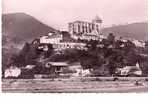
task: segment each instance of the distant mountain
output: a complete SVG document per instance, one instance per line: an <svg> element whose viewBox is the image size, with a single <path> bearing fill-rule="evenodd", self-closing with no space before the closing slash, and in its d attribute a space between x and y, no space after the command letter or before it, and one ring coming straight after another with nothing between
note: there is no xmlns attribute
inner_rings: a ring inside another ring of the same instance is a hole
<svg viewBox="0 0 148 99"><path fill-rule="evenodd" d="M5 35L11 38L16 42L20 43L20 42L24 43L24 42L33 40L33 39L42 35L45 35L49 33L50 32L56 31L55 29L42 23L33 17L27 14L23 13L14 13L10 14L3 14L2 17L2 31L3 35Z"/></svg>
<svg viewBox="0 0 148 99"><path fill-rule="evenodd" d="M120 37L118 36L123 37L127 37L134 38L140 40L148 40L148 22L142 22L140 23L135 23L123 25L120 25L109 27L102 29L103 34L108 35L109 33L113 33L117 36Z"/></svg>
<svg viewBox="0 0 148 99"><path fill-rule="evenodd" d="M24 46L25 42L29 42L36 38L38 38L40 36L46 35L50 32L54 32L57 31L53 28L42 23L33 17L24 13L14 13L10 14L3 14L2 17L2 54L3 58L2 59L3 67L5 67L11 61L10 58L14 56L18 53L19 53L20 49Z"/></svg>

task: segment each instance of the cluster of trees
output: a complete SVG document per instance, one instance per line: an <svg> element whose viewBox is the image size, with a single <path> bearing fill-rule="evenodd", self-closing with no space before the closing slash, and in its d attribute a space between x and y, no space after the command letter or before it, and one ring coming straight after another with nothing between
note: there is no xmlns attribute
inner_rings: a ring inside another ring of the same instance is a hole
<svg viewBox="0 0 148 99"><path fill-rule="evenodd" d="M26 43L23 48L20 52L19 54L15 55L11 58L11 64L15 64L17 66L25 66L28 64L38 64L38 59L42 58L44 59L48 58L51 61L63 61L76 62L80 62L83 69L89 69L93 70L94 74L99 75L107 76L114 75L117 68L121 68L128 65L129 66L133 66L138 62L140 65L142 69L144 74L148 74L148 57L140 55L143 54L148 54L148 42L146 42L146 45L142 52L135 46L135 44L128 40L126 41L128 42L123 42L121 39L117 40L115 40L115 36L111 33L110 33L107 38L100 41L96 41L90 40L92 41L85 41L87 50L69 49L64 50L62 53L63 54L58 54L54 53L52 45L50 44L46 45L48 46L48 51L38 50L40 49L36 48L43 45L37 44L32 44Z"/></svg>
<svg viewBox="0 0 148 99"><path fill-rule="evenodd" d="M43 49L40 49L39 51L38 47L40 46L44 46L44 45L38 44L32 44L32 43L30 44L26 42L24 45L24 46L20 52L19 53L12 56L8 64L10 65L12 64L18 67L22 67L27 65L29 64L36 65L38 61L38 59L43 58L43 59L47 58L52 54L53 50L52 44L50 44L46 45L48 48L48 50L47 51L43 51Z"/></svg>
<svg viewBox="0 0 148 99"><path fill-rule="evenodd" d="M121 68L125 66L136 66L134 65L138 62L142 68L142 71L143 69L144 73L147 73L148 67L148 58L141 55L141 54L138 49L135 45L135 44L128 40L126 41L128 42L123 42L123 41L119 39L120 40L115 40L115 36L111 33L110 33L107 38L108 39L104 39L101 41L93 41L87 42L87 46L86 46L88 50L86 51L84 56L82 56L80 60L81 64L84 69L92 69L96 71L96 75L114 75L117 68ZM147 49L146 47L145 49Z"/></svg>
<svg viewBox="0 0 148 99"><path fill-rule="evenodd" d="M146 41L145 44L145 49L144 51L147 55L148 53L148 41Z"/></svg>

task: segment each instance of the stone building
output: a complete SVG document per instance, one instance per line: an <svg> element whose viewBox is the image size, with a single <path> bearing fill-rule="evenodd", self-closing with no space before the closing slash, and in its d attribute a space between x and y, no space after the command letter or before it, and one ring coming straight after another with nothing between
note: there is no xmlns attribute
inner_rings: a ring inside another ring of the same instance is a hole
<svg viewBox="0 0 148 99"><path fill-rule="evenodd" d="M99 36L101 33L101 25L102 21L97 15L96 17L93 21L92 19L92 22L79 21L75 21L68 24L69 25L68 29L69 27L69 32L72 38L76 39L77 41L77 39L88 40L92 40L90 39L94 40L98 40Z"/></svg>
<svg viewBox="0 0 148 99"><path fill-rule="evenodd" d="M44 45L40 47L42 48L46 48L46 44L52 44L54 49L55 50L57 51L65 49L73 49L86 50L85 46L86 44L81 42L81 40L88 40L86 41L95 40L99 40L104 38L104 37L101 33L101 25L102 21L97 15L96 18L90 22L81 21L77 21L70 23L69 24L69 32L63 31L55 33L50 33L47 35L40 37L38 42L41 44L42 44ZM36 43L35 40L34 43Z"/></svg>
<svg viewBox="0 0 148 99"><path fill-rule="evenodd" d="M63 38L61 34L59 33L51 33L53 34L49 33L49 35L40 37L40 43L48 44L49 43L54 44L55 43L59 43Z"/></svg>
<svg viewBox="0 0 148 99"><path fill-rule="evenodd" d="M38 46L38 48L39 50L48 51L48 44L52 44L52 48L53 47L55 51L60 51L66 49L76 49L83 50L87 49L85 47L86 44L85 43L73 41L73 40L74 39L70 40L72 38L66 39L64 39L64 37L61 33L55 34L54 33L44 36L40 37L39 39L35 39L32 43L33 44L37 44Z"/></svg>
<svg viewBox="0 0 148 99"><path fill-rule="evenodd" d="M82 43L66 42L61 42L59 43L53 44L53 48L57 51L63 50L66 49L73 49L86 50L86 46L85 48L86 44Z"/></svg>

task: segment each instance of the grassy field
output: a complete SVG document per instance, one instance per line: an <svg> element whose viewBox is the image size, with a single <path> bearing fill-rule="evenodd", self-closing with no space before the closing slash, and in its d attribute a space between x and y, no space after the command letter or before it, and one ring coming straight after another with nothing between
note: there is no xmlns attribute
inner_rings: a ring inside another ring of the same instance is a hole
<svg viewBox="0 0 148 99"><path fill-rule="evenodd" d="M55 80L49 79L3 79L2 82L2 91L5 92L20 92L35 93L39 92L40 93L44 93L42 92L49 93L62 93L66 92L67 93L71 93L76 92L74 93L82 92L86 92L104 93L108 92L110 93L115 92L119 93L136 92L148 92L148 82L143 80L145 79L144 78L128 78L128 80L120 80L114 81L110 80L113 78L100 78L99 81L92 81L84 79L53 79ZM135 85L135 83L137 79L139 80L140 85ZM101 79L103 80L100 80Z"/></svg>

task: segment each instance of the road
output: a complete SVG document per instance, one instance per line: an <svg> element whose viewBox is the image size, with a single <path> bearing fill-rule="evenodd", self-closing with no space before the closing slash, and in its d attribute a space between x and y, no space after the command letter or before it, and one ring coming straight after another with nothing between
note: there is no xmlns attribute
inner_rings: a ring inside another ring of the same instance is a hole
<svg viewBox="0 0 148 99"><path fill-rule="evenodd" d="M26 92L27 93L74 93L72 92L79 93L81 92L86 93L117 93L138 92L148 92L148 82L141 82L141 85L137 86L135 85L135 81L82 81L76 80L78 81L66 80L53 80L55 81L48 79L6 79L2 81L2 91L5 92L17 92L22 93Z"/></svg>

